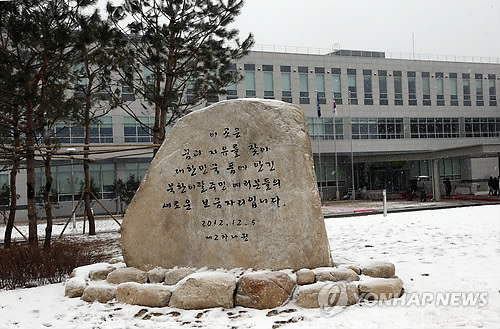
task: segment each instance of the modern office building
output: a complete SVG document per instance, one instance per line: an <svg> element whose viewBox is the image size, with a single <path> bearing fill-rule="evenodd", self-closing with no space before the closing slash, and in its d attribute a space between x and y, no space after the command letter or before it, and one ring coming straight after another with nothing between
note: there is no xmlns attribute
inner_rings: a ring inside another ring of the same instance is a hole
<svg viewBox="0 0 500 329"><path fill-rule="evenodd" d="M442 182L446 177L451 180L456 193L467 193L486 188L486 182L489 176L499 176L500 132L500 59L490 59L481 61L446 59L433 60L388 58L384 52L339 50L315 54L281 52L275 51L254 51L233 65L233 69L241 74L243 80L228 87L227 94L211 98L207 104L228 99L249 98L275 99L299 105L304 111L308 120L318 182L324 200L341 197L362 189L364 197L377 197L383 188L396 197L408 191L411 177L430 176L429 187L433 193L443 188ZM117 211L111 188L116 178L126 179L130 174L142 178L148 169L151 153L120 158L101 155L102 160L92 164L91 169L100 197L112 211ZM101 119L101 123L93 128L93 143L110 144L150 143L153 139L134 119L118 108ZM53 168L59 202L58 215L69 213L72 199L78 200L84 170L80 166L65 159ZM76 144L83 143L83 128L61 124L53 130L63 143ZM145 110L136 103L137 114L143 123L152 126L154 111ZM19 176L20 198L18 204L25 205L24 176L22 172ZM123 96L133 101L129 88L123 87ZM43 183L43 168L37 174L39 186ZM7 182L7 173L1 173L0 186ZM322 114L318 118L318 106ZM335 100L336 115L333 110Z"/></svg>

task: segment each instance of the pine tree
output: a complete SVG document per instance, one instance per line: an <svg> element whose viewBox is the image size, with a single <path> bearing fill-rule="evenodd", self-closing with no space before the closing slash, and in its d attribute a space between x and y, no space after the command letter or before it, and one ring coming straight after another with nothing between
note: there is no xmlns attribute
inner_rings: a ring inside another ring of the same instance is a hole
<svg viewBox="0 0 500 329"><path fill-rule="evenodd" d="M225 87L239 79L235 72L230 70L230 63L247 54L254 42L251 34L241 43L238 37L239 31L229 27L241 10L243 4L243 0L174 0L170 1L150 0L127 0L120 6L107 5L107 10L116 27L120 29L127 41L120 53L119 61L122 84L132 89L145 109L153 107L155 115L153 134L153 143L160 144L165 138L166 126L185 114L208 97L224 93ZM129 115L135 116L130 110ZM123 106L128 106L124 101Z"/></svg>

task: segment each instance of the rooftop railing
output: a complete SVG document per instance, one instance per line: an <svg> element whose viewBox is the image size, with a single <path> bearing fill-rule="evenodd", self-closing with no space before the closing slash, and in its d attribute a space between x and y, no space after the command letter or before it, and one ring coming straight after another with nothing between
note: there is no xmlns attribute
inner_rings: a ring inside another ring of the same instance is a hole
<svg viewBox="0 0 500 329"><path fill-rule="evenodd" d="M472 63L495 64L500 64L500 57L474 56L465 56L447 55L427 54L392 52L368 51L347 51L337 48L333 49L292 46L255 44L251 51L287 53L294 54L324 55L358 57L365 57L382 58L379 54L384 54L383 58L408 60L431 61L457 62Z"/></svg>

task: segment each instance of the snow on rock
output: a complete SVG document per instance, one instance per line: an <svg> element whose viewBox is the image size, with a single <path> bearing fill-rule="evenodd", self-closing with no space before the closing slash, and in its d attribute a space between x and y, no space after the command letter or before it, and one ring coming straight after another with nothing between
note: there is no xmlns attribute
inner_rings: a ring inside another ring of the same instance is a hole
<svg viewBox="0 0 500 329"><path fill-rule="evenodd" d="M172 269L167 271L164 275L164 284L167 285L175 285L180 281L186 277L194 273L195 273L195 271L189 268L175 268L177 269Z"/></svg>
<svg viewBox="0 0 500 329"><path fill-rule="evenodd" d="M371 262L361 267L361 274L366 275L371 277L384 278L390 278L394 276L395 274L395 267L394 263L377 261L378 262Z"/></svg>
<svg viewBox="0 0 500 329"><path fill-rule="evenodd" d="M141 284L133 282L118 284L116 295L117 301L121 303L153 307L163 307L167 306L171 296L171 291L163 285L153 284Z"/></svg>
<svg viewBox="0 0 500 329"><path fill-rule="evenodd" d="M403 290L403 281L398 278L373 278L375 279L370 279L360 282L359 287L360 294L362 298L369 300L388 300L394 298L401 297Z"/></svg>
<svg viewBox="0 0 500 329"><path fill-rule="evenodd" d="M76 276L67 280L65 284L65 296L72 298L77 297L81 297L83 294L85 289L88 285L87 281L84 277L80 276Z"/></svg>
<svg viewBox="0 0 500 329"><path fill-rule="evenodd" d="M97 284L86 287L82 296L82 300L89 302L94 302L96 301L100 303L106 303L114 299L116 295L116 287L103 283L105 284Z"/></svg>
<svg viewBox="0 0 500 329"><path fill-rule="evenodd" d="M145 283L147 282L147 272L131 267L127 267L123 268L120 268L108 274L106 281L113 284L118 284L126 282L130 282Z"/></svg>
<svg viewBox="0 0 500 329"><path fill-rule="evenodd" d="M346 282L355 281L359 281L360 277L352 270L348 268L319 268L314 270L316 277L316 281L330 281L334 282L341 281L348 281Z"/></svg>
<svg viewBox="0 0 500 329"><path fill-rule="evenodd" d="M183 279L178 283L176 288L172 293L170 301L170 306L185 309L200 309L220 307L229 308L233 308L233 297L236 286L236 277L228 273L208 272L206 273L195 273Z"/></svg>

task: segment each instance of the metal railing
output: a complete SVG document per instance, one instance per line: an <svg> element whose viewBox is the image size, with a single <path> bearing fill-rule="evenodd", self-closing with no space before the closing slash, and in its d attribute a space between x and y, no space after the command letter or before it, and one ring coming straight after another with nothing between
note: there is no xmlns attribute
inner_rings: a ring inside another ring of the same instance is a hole
<svg viewBox="0 0 500 329"><path fill-rule="evenodd" d="M448 55L426 54L395 52L381 52L385 54L385 59L394 59L428 61L460 62L471 63L496 64L500 64L500 57L476 56L464 56ZM252 49L252 51L265 52L271 52L295 54L324 55L334 54L340 50L336 48L334 49L295 46L273 45L255 44ZM357 53L366 52L364 51L354 51ZM379 50L373 53L381 53ZM354 55L350 57L362 57Z"/></svg>

